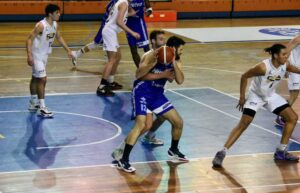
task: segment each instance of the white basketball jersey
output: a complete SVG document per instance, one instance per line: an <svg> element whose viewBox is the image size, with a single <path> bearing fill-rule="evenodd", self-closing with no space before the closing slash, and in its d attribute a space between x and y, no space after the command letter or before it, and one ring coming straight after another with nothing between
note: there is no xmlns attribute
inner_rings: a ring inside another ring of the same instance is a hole
<svg viewBox="0 0 300 193"><path fill-rule="evenodd" d="M300 67L300 45L296 46L291 52L289 58L289 62L293 65L297 67Z"/></svg>
<svg viewBox="0 0 300 193"><path fill-rule="evenodd" d="M118 0L115 4L113 8L111 9L108 17L106 21L105 27L107 27L114 30L114 31L118 32L118 33L122 31L122 30L117 24L118 10L118 6L122 3L126 3L127 5L127 7L123 20L126 25L128 14L128 1L126 0Z"/></svg>
<svg viewBox="0 0 300 193"><path fill-rule="evenodd" d="M52 26L46 21L46 17L45 19L41 20L37 25L41 22L44 28L42 34L40 34L35 38L33 42L32 49L33 54L38 55L47 55L51 53L52 51L52 50L51 46L55 39L57 28L57 24L55 20L52 25Z"/></svg>
<svg viewBox="0 0 300 193"><path fill-rule="evenodd" d="M250 91L255 93L260 96L264 98L268 98L269 97L276 91L276 88L281 80L283 79L286 71L286 64L282 65L277 68L274 67L271 59L262 60L266 67L266 74L263 76L258 76L254 77L251 83L250 87Z"/></svg>

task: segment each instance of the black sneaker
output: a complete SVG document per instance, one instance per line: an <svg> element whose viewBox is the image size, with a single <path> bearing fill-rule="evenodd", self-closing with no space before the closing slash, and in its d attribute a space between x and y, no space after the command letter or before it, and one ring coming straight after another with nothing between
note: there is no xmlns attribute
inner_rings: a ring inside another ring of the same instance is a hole
<svg viewBox="0 0 300 193"><path fill-rule="evenodd" d="M189 161L184 154L183 154L178 150L180 149L171 150L170 148L168 151L168 155L171 159L175 159L181 161Z"/></svg>
<svg viewBox="0 0 300 193"><path fill-rule="evenodd" d="M218 151L215 156L212 162L213 166L213 167L218 168L222 168L222 164L224 159L226 155L226 151L222 150L223 151Z"/></svg>
<svg viewBox="0 0 300 193"><path fill-rule="evenodd" d="M113 90L119 90L123 88L123 86L116 82L112 82L114 83L110 83L109 85L112 91Z"/></svg>
<svg viewBox="0 0 300 193"><path fill-rule="evenodd" d="M129 173L135 172L137 170L129 164L129 161L125 161L121 159L122 160L119 160L117 164L117 168Z"/></svg>
<svg viewBox="0 0 300 193"><path fill-rule="evenodd" d="M110 86L105 86L100 89L98 86L96 93L98 96L104 96L108 97L113 96L116 94L111 90Z"/></svg>

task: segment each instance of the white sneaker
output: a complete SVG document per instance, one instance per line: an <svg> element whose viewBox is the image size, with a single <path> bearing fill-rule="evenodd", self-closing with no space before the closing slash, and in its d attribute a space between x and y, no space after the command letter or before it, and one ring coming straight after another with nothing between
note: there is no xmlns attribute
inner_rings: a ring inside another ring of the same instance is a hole
<svg viewBox="0 0 300 193"><path fill-rule="evenodd" d="M38 107L37 113L38 115L43 117L46 118L52 118L53 117L53 113L50 111L49 111L47 107L40 107L39 109Z"/></svg>
<svg viewBox="0 0 300 193"><path fill-rule="evenodd" d="M123 154L123 151L125 150L118 148L114 150L111 155L114 160L118 161L122 158Z"/></svg>
<svg viewBox="0 0 300 193"><path fill-rule="evenodd" d="M36 103L32 103L30 100L29 104L28 109L30 112L36 112L38 109L39 108L39 104Z"/></svg>
<svg viewBox="0 0 300 193"><path fill-rule="evenodd" d="M74 67L77 65L77 55L76 51L73 51L71 52L74 57L73 59L72 57L72 63Z"/></svg>
<svg viewBox="0 0 300 193"><path fill-rule="evenodd" d="M164 143L165 142L161 139L155 138L155 134L153 137L149 137L146 135L141 139L143 140L141 140L143 144L152 145L163 145Z"/></svg>

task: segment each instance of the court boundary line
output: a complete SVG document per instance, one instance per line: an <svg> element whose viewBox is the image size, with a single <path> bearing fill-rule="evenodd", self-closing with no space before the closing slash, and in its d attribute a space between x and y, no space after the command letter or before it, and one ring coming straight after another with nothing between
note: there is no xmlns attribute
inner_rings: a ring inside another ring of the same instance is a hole
<svg viewBox="0 0 300 193"><path fill-rule="evenodd" d="M202 102L187 96L183 94L179 93L175 91L169 90L170 92L174 92L173 93L190 100L201 105L213 110L217 111L218 112L228 116L237 120L240 120L240 118L233 115L229 113L227 113L221 110L211 106ZM281 137L281 135L277 133L263 127L259 125L253 123L249 124L255 127L265 131L273 134L279 137ZM296 142L294 143L300 144L300 142L296 140L292 139L289 139L289 141Z"/></svg>
<svg viewBox="0 0 300 193"><path fill-rule="evenodd" d="M280 183L282 184L277 184L261 185L246 186L227 188L220 188L212 189L200 190L196 190L196 193L212 191L215 192L230 190L237 190L246 189L244 190L249 189L257 189L270 187L274 187L291 186L300 185L300 183Z"/></svg>
<svg viewBox="0 0 300 193"><path fill-rule="evenodd" d="M23 173L33 172L48 171L62 170L75 169L81 169L99 167L111 167L115 168L116 166L116 164L109 163L111 164L99 164L95 165L77 166L66 167L56 168L36 169L28 170L12 171L4 172L0 172L0 175L12 174ZM235 155L228 155L226 156L227 158L242 157L250 156L255 157L261 155L271 155L275 153L273 152L264 152L262 153L243 154ZM131 162L132 165L146 164L157 163L162 163L170 161L173 161L169 159L167 160L161 160L147 161L135 162ZM189 162L179 162L182 163L187 163L192 162L205 160L215 158L210 156L208 157L195 158L191 158L190 157ZM290 151L288 152L300 153L300 151Z"/></svg>
<svg viewBox="0 0 300 193"><path fill-rule="evenodd" d="M70 93L64 92L66 93L47 93L46 96L58 96L71 95L69 96L76 95L81 95L96 94L96 92L86 92ZM11 98L24 98L32 96L30 95L13 95L11 96L0 96L0 99ZM210 89L210 87L192 87L190 88L172 88L171 90L182 90L197 89L201 90L202 89ZM113 92L117 93L127 93L132 91L130 90L117 90ZM167 89L165 90L169 90L170 89Z"/></svg>

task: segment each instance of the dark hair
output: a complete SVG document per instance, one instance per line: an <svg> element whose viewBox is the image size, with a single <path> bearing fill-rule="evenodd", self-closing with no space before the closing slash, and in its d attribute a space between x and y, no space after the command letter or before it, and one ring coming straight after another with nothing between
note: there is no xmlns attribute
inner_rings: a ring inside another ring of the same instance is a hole
<svg viewBox="0 0 300 193"><path fill-rule="evenodd" d="M161 34L165 34L165 32L161 30L153 30L150 34L150 40L152 44L152 40L156 40L157 36Z"/></svg>
<svg viewBox="0 0 300 193"><path fill-rule="evenodd" d="M48 4L45 9L45 12L46 16L49 16L50 13L54 13L55 11L60 10L59 6L55 4Z"/></svg>
<svg viewBox="0 0 300 193"><path fill-rule="evenodd" d="M286 48L287 47L281 44L275 44L270 47L264 49L264 51L270 53L268 54L272 55L272 57L273 59L275 54L279 54L281 51L281 50Z"/></svg>
<svg viewBox="0 0 300 193"><path fill-rule="evenodd" d="M182 45L185 45L185 41L184 40L180 38L175 36L171 36L167 41L166 45L170 47L174 47L177 48Z"/></svg>

